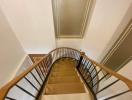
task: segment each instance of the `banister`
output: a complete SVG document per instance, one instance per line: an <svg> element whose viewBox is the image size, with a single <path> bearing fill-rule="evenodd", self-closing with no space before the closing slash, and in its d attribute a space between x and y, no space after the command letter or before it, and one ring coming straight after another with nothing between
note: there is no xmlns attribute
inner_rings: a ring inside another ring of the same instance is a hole
<svg viewBox="0 0 132 100"><path fill-rule="evenodd" d="M25 71L21 73L21 74L14 78L3 87L0 89L0 100L4 100L3 99L9 90L11 87L12 89L12 85L13 86L25 76L34 68L41 62L46 58L43 58L41 59L37 62L32 65Z"/></svg>
<svg viewBox="0 0 132 100"><path fill-rule="evenodd" d="M110 74L121 80L125 83L126 83L126 84L132 92L132 81L129 79L113 71L107 67L103 65L98 63L95 61L91 59L85 55L85 58L91 61L99 67L101 68Z"/></svg>
<svg viewBox="0 0 132 100"><path fill-rule="evenodd" d="M62 50L59 49L66 49L70 50L71 53L73 53L73 56L75 51L76 54L75 55L78 56L78 55L83 56L83 58L87 59L86 60L91 62L93 66L94 65L96 65L92 67L95 67L93 68L91 74L95 68L96 71L96 67L97 65L100 69L105 71L111 75L114 76L125 83L132 92L132 81L121 75L113 71L107 67L101 64L100 64L97 62L93 60L86 56L84 52L79 52L81 51L72 48L66 47L59 47L61 48L57 48L49 52L48 55L45 56L45 57L41 59L37 62L35 63L31 66L25 71L21 73L21 74L16 77L11 81L3 87L0 89L0 100L4 100L3 99L7 94L10 89L25 76L40 64L41 64L41 61L44 65L45 63L43 61L46 59L46 60L46 61L50 59L50 58L47 57L49 57L49 55L52 55L53 57L53 58L57 56L54 56L54 55L59 55L59 52L60 54ZM70 55L69 57L71 56L70 53L68 54ZM69 51L68 50L67 54L69 52ZM65 52L67 51L63 51ZM59 58L55 58L57 59ZM52 54L53 52L53 55ZM47 59L48 58L47 60L46 57Z"/></svg>

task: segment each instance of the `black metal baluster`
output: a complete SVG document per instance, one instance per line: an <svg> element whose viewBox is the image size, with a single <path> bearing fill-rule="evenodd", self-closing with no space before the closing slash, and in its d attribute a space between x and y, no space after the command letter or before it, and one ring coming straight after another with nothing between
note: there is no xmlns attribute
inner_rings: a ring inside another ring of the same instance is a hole
<svg viewBox="0 0 132 100"><path fill-rule="evenodd" d="M86 54L83 52L81 52L80 55L79 64L78 62L77 69L79 69L79 67L80 67L83 60L83 56Z"/></svg>
<svg viewBox="0 0 132 100"><path fill-rule="evenodd" d="M85 64L86 68L85 66L85 72L83 73L87 74L89 62L88 60L86 66Z"/></svg>
<svg viewBox="0 0 132 100"><path fill-rule="evenodd" d="M91 75L92 73L95 69L95 66L93 64L93 68L90 72Z"/></svg>
<svg viewBox="0 0 132 100"><path fill-rule="evenodd" d="M92 66L92 63L90 61L89 66L87 70L89 74L89 70ZM86 80L88 80L89 76L91 77L90 73Z"/></svg>
<svg viewBox="0 0 132 100"><path fill-rule="evenodd" d="M67 49L65 47L65 57L67 57Z"/></svg>
<svg viewBox="0 0 132 100"><path fill-rule="evenodd" d="M31 93L20 86L16 84L16 88L17 87L22 90L22 91L35 98L36 98L36 96L32 94Z"/></svg>
<svg viewBox="0 0 132 100"><path fill-rule="evenodd" d="M97 94L104 90L113 85L120 80L118 79L116 80L103 88L96 93Z"/></svg>
<svg viewBox="0 0 132 100"><path fill-rule="evenodd" d="M69 50L67 48L67 57L69 57Z"/></svg>
<svg viewBox="0 0 132 100"><path fill-rule="evenodd" d="M62 57L62 49L60 49L60 57Z"/></svg>
<svg viewBox="0 0 132 100"><path fill-rule="evenodd" d="M45 64L45 59L42 63L44 72L46 77L47 74L47 70Z"/></svg>
<svg viewBox="0 0 132 100"><path fill-rule="evenodd" d="M47 67L48 69L48 65L49 61L48 63L49 55L46 59L45 64Z"/></svg>
<svg viewBox="0 0 132 100"><path fill-rule="evenodd" d="M13 100L17 100L11 97L5 97L6 99Z"/></svg>
<svg viewBox="0 0 132 100"><path fill-rule="evenodd" d="M41 68L42 66L41 64L41 67L39 63L38 66L39 71L40 69L41 74L43 77L44 80L45 78L45 76Z"/></svg>
<svg viewBox="0 0 132 100"><path fill-rule="evenodd" d="M94 69L94 65L92 64L90 69L89 67L89 72L91 75L91 71Z"/></svg>
<svg viewBox="0 0 132 100"><path fill-rule="evenodd" d="M44 63L45 65L46 70L48 73L49 68L47 64L48 60L47 62L48 59L46 58Z"/></svg>
<svg viewBox="0 0 132 100"><path fill-rule="evenodd" d="M80 59L80 54L77 52L76 52L78 60Z"/></svg>
<svg viewBox="0 0 132 100"><path fill-rule="evenodd" d="M55 53L53 51L52 56L52 64L55 60L54 55Z"/></svg>
<svg viewBox="0 0 132 100"><path fill-rule="evenodd" d="M63 57L65 57L65 49L63 47Z"/></svg>
<svg viewBox="0 0 132 100"><path fill-rule="evenodd" d="M87 75L85 78L86 80L88 76L89 77L89 70L88 69L89 61L88 61L86 66L84 74Z"/></svg>
<svg viewBox="0 0 132 100"><path fill-rule="evenodd" d="M66 57L68 57L68 49L66 49Z"/></svg>
<svg viewBox="0 0 132 100"><path fill-rule="evenodd" d="M105 75L93 85L93 89L94 87L95 86L102 80L108 75L110 75L108 73Z"/></svg>
<svg viewBox="0 0 132 100"><path fill-rule="evenodd" d="M91 74L92 80L93 78L93 76L95 76L97 72L96 69L94 69Z"/></svg>
<svg viewBox="0 0 132 100"><path fill-rule="evenodd" d="M90 64L88 70L89 74L89 75L86 80L87 80L87 81L92 88L93 86L93 82L91 75L91 72L90 74L89 70L92 68L93 64L90 60ZM88 82L92 81L91 83ZM94 70L94 67L93 68Z"/></svg>
<svg viewBox="0 0 132 100"><path fill-rule="evenodd" d="M52 52L55 54L53 54L54 60L55 63L56 59L56 51Z"/></svg>
<svg viewBox="0 0 132 100"><path fill-rule="evenodd" d="M80 72L83 73L84 68L83 64L84 60L83 58L80 64L80 67L79 64L78 62L79 69L80 68Z"/></svg>
<svg viewBox="0 0 132 100"><path fill-rule="evenodd" d="M64 48L62 48L62 57L66 57L64 55Z"/></svg>
<svg viewBox="0 0 132 100"><path fill-rule="evenodd" d="M75 50L74 52L73 50L73 54L76 60L80 59L78 57L78 55Z"/></svg>
<svg viewBox="0 0 132 100"><path fill-rule="evenodd" d="M51 55L48 60L48 67L51 67L52 63Z"/></svg>
<svg viewBox="0 0 132 100"><path fill-rule="evenodd" d="M128 90L123 92L122 92L112 96L104 99L102 100L108 100L116 97L124 94L128 92L130 92L130 90Z"/></svg>
<svg viewBox="0 0 132 100"><path fill-rule="evenodd" d="M57 51L57 59L59 59L59 48Z"/></svg>
<svg viewBox="0 0 132 100"><path fill-rule="evenodd" d="M96 96L94 92L90 86L87 82L86 78L85 80L83 76L82 77L82 72L81 74L80 70L78 70L79 73L82 78L87 85L85 85L89 88L93 95L94 100L97 100Z"/></svg>
<svg viewBox="0 0 132 100"><path fill-rule="evenodd" d="M73 58L74 60L73 54L73 50L69 51L72 52L70 54L71 58Z"/></svg>
<svg viewBox="0 0 132 100"><path fill-rule="evenodd" d="M82 74L84 70L85 65L84 67L85 60L83 58L80 65L81 69Z"/></svg>
<svg viewBox="0 0 132 100"><path fill-rule="evenodd" d="M72 58L72 52L73 51L69 50L69 57Z"/></svg>
<svg viewBox="0 0 132 100"><path fill-rule="evenodd" d="M40 86L41 88L41 84L32 72L30 72L33 77L37 82Z"/></svg>
<svg viewBox="0 0 132 100"><path fill-rule="evenodd" d="M25 80L28 81L29 84L33 87L34 87L35 90L39 92L39 90L33 83L32 85L32 81L31 83L28 78L24 77Z"/></svg>
<svg viewBox="0 0 132 100"><path fill-rule="evenodd" d="M58 48L56 55L57 53L57 60L59 57L59 50Z"/></svg>
<svg viewBox="0 0 132 100"><path fill-rule="evenodd" d="M90 61L88 62L90 62L88 68L88 72L92 66L92 62Z"/></svg>
<svg viewBox="0 0 132 100"><path fill-rule="evenodd" d="M71 58L73 58L74 59L73 49L71 52Z"/></svg>
<svg viewBox="0 0 132 100"><path fill-rule="evenodd" d="M92 80L103 70L101 69L94 75L96 76L93 76ZM88 82L91 83L91 82L92 81Z"/></svg>
<svg viewBox="0 0 132 100"><path fill-rule="evenodd" d="M36 69L38 68L33 69L35 70L40 78L40 79L43 83L43 80L38 70ZM37 65L37 67L38 67L38 66Z"/></svg>
<svg viewBox="0 0 132 100"><path fill-rule="evenodd" d="M41 70L45 80L46 74L44 68L43 62L40 63L41 66L39 67L43 68Z"/></svg>
<svg viewBox="0 0 132 100"><path fill-rule="evenodd" d="M87 68L86 64L87 65L86 61L87 62L85 59L83 66L85 66L83 68L84 72L83 70L83 76L85 76L85 73Z"/></svg>

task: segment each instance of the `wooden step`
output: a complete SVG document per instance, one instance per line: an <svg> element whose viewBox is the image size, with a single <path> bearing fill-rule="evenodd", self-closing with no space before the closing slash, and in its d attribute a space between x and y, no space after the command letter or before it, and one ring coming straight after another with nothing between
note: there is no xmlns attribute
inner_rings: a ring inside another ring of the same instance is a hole
<svg viewBox="0 0 132 100"><path fill-rule="evenodd" d="M51 76L57 76L55 77L60 76L71 76L76 75L76 72L72 71L73 72L53 72L52 71Z"/></svg>
<svg viewBox="0 0 132 100"><path fill-rule="evenodd" d="M63 68L72 69L76 67L77 66L72 65L72 66L68 64L69 65L59 64L60 65L56 64L55 63L54 68Z"/></svg>
<svg viewBox="0 0 132 100"><path fill-rule="evenodd" d="M95 100L91 98L93 97L88 93L76 93L74 94L62 94L58 95L60 94L56 95L43 95L41 100Z"/></svg>
<svg viewBox="0 0 132 100"><path fill-rule="evenodd" d="M51 77L49 78L48 83L65 83L76 82L80 82L79 77L77 76L71 76L67 77L69 76L65 76L61 77L63 76L59 76L57 77Z"/></svg>
<svg viewBox="0 0 132 100"><path fill-rule="evenodd" d="M68 83L70 84L66 83L68 84L64 83L62 84L47 84L45 91L45 94L49 95L50 94L64 94L77 93L85 93L85 91L84 87L82 83Z"/></svg>
<svg viewBox="0 0 132 100"><path fill-rule="evenodd" d="M58 73L65 72L70 72L68 73L72 72L75 72L75 69L61 69L63 70L59 69L54 69L56 70L52 70L52 72L60 72Z"/></svg>
<svg viewBox="0 0 132 100"><path fill-rule="evenodd" d="M58 71L63 70L61 71L65 70L63 71L67 70L65 71L71 71L69 70L73 71L76 69L71 67L72 68L62 67L60 68L56 67L52 70L54 71Z"/></svg>
<svg viewBox="0 0 132 100"><path fill-rule="evenodd" d="M65 72L71 72L71 71L75 72L77 70L73 69L68 69L61 68L57 69L53 69L52 71L55 72L57 71L58 73L58 71Z"/></svg>

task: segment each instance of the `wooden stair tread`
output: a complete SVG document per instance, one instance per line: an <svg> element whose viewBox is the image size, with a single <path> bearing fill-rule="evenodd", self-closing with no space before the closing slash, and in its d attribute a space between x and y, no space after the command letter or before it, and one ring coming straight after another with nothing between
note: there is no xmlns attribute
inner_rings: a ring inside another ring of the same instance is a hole
<svg viewBox="0 0 132 100"><path fill-rule="evenodd" d="M41 100L93 100L91 95L88 93L76 93L72 94L65 94L51 95L43 95Z"/></svg>
<svg viewBox="0 0 132 100"><path fill-rule="evenodd" d="M67 72L71 72L76 71L75 68L71 69L72 68L68 69L70 68L59 68L57 69L58 68L54 69L51 71L56 72L63 72L61 71Z"/></svg>
<svg viewBox="0 0 132 100"><path fill-rule="evenodd" d="M51 76L66 76L71 75L69 76L76 75L76 72L53 72L52 71Z"/></svg>
<svg viewBox="0 0 132 100"><path fill-rule="evenodd" d="M62 94L75 93L85 93L85 90L82 83L66 83L68 84L64 83L62 84L49 84L47 85L45 90L45 94Z"/></svg>
<svg viewBox="0 0 132 100"><path fill-rule="evenodd" d="M54 68L53 71L62 71L60 70L65 71L75 71L75 68L67 68L63 67L65 68L61 67L63 68Z"/></svg>
<svg viewBox="0 0 132 100"><path fill-rule="evenodd" d="M48 82L49 83L65 83L76 82L80 82L79 77L78 76L74 76L66 77L68 76L65 76L61 77L51 77Z"/></svg>

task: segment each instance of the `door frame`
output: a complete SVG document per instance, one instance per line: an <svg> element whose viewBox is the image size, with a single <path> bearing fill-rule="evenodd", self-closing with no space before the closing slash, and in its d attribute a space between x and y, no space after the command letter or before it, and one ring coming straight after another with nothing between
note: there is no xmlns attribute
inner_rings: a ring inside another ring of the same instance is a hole
<svg viewBox="0 0 132 100"><path fill-rule="evenodd" d="M118 48L124 41L128 35L129 35L131 30L132 30L132 18L129 23L128 23L126 27L120 35L112 46L109 50L101 61L101 64L105 64L114 53ZM125 65L131 60L132 60L132 56L130 56L130 57L126 59L123 63L119 65L117 69L114 70L117 71L123 67Z"/></svg>

